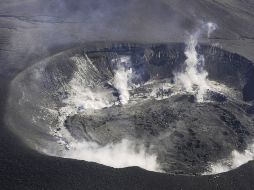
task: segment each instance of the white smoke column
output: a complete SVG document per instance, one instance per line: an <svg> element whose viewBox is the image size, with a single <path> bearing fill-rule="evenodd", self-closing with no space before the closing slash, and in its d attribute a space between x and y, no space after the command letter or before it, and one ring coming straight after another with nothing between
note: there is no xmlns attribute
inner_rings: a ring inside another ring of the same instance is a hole
<svg viewBox="0 0 254 190"><path fill-rule="evenodd" d="M129 82L132 76L132 69L130 68L126 68L125 65L126 64L130 63L130 58L128 57L121 57L121 58L117 60L117 69L113 72L115 72L113 83L114 87L118 90L120 101L123 105L128 103L130 97L129 90Z"/></svg>
<svg viewBox="0 0 254 190"><path fill-rule="evenodd" d="M208 72L204 70L204 66L205 62L204 58L202 55L198 55L196 48L198 44L198 39L203 30L207 30L207 37L209 38L211 34L215 29L216 31L217 26L216 24L209 22L201 26L201 30L199 30L194 34L189 36L189 38L186 44L185 54L187 58L185 62L186 67L184 72L175 74L175 79L176 83L183 87L186 91L192 93L196 93L196 97L198 102L202 102L206 93L209 88L207 77L208 76Z"/></svg>
<svg viewBox="0 0 254 190"><path fill-rule="evenodd" d="M186 67L185 71L182 73L177 73L175 76L176 83L181 85L187 92L194 93L197 91L197 96L196 94L197 100L198 102L202 102L205 94L207 90L209 87L207 81L207 79L208 73L203 69L204 59L202 56L198 56L198 54L196 50L198 35L196 34L194 35L190 35L189 39L186 45L185 54L187 58L185 61ZM196 87L198 89L195 89L195 85Z"/></svg>
<svg viewBox="0 0 254 190"><path fill-rule="evenodd" d="M96 143L92 142L82 141L84 142L78 142L70 144L70 150L63 156L67 158L72 158L76 159L89 161L98 163L116 168L121 168L133 166L138 166L147 170L152 171L156 171L161 172L160 166L157 162L157 156L155 155L146 153L144 146L140 145L138 147L130 141L125 139L120 142L116 144L109 144L105 146L101 146Z"/></svg>
<svg viewBox="0 0 254 190"><path fill-rule="evenodd" d="M243 152L242 153L236 150L232 151L232 152L229 158L210 165L209 172L204 173L204 175L211 174L216 174L229 171L230 170L234 169L248 162L249 161L254 159L254 144L252 144Z"/></svg>

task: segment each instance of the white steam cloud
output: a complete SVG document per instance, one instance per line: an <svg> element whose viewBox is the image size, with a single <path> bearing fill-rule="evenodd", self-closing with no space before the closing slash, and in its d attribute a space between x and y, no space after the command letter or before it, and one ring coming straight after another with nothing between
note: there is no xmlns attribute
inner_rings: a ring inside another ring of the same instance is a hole
<svg viewBox="0 0 254 190"><path fill-rule="evenodd" d="M212 23L209 22L201 27L201 30L199 30L194 34L190 35L188 40L186 43L185 54L187 58L185 61L185 65L186 67L184 71L185 72L177 73L175 74L175 78L176 84L180 85L182 88L188 92L196 94L196 97L198 102L202 102L206 93L209 88L208 81L207 79L208 73L204 68L205 61L203 56L202 55L198 55L196 48L198 44L198 39L201 33L204 29L204 27L207 31L208 38L210 36L211 32L212 32L216 29L216 25Z"/></svg>
<svg viewBox="0 0 254 190"><path fill-rule="evenodd" d="M114 77L113 84L118 91L121 104L123 104L123 105L128 103L130 97L129 90L129 82L132 76L132 69L125 66L130 63L130 57L122 57L119 59L115 60L113 60L117 62L117 68L115 71L115 75Z"/></svg>
<svg viewBox="0 0 254 190"><path fill-rule="evenodd" d="M213 163L210 165L209 172L204 173L205 175L210 174L216 174L229 171L230 170L234 169L254 159L254 144L251 144L244 152L240 152L236 150L232 151L232 152L229 158L227 159L222 160L216 163Z"/></svg>

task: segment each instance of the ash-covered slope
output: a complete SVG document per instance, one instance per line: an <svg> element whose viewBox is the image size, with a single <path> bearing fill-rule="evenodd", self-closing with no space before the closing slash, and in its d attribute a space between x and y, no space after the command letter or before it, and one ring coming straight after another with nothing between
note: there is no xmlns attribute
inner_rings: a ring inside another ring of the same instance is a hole
<svg viewBox="0 0 254 190"><path fill-rule="evenodd" d="M75 189L111 189L146 189L156 190L159 189L184 189L188 190L205 189L210 190L219 188L223 190L234 189L240 189L251 190L254 188L253 183L253 161L246 164L236 169L223 174L207 176L180 176L156 173L145 171L138 168L112 169L112 168L88 162L70 159L65 159L38 154L22 144L5 126L3 119L0 119L1 127L0 140L1 144L0 149L3 154L0 154L1 167L0 171L1 175L0 185L2 189L8 190L17 189L60 189L64 190ZM1 80L1 84L0 88L1 92L1 105L5 105L6 96L5 92L7 91L9 82L5 80ZM1 107L0 112L4 114L5 110Z"/></svg>
<svg viewBox="0 0 254 190"><path fill-rule="evenodd" d="M57 52L57 49L63 49L71 44L95 41L129 41L155 43L158 42L181 42L185 41L185 34L194 30L203 22L214 22L219 26L217 31L209 38L219 44L225 49L242 55L253 61L253 32L254 28L253 21L253 1L247 1L233 0L229 1L195 0L191 1L187 0L143 0L137 1L133 0L123 1L119 1L113 0L105 2L101 0L96 2L91 0L85 1L78 0L71 2L67 0L60 0L56 1L48 0L44 1L38 0L28 1L9 0L7 1L1 1L0 26L0 43L1 47L0 52L2 66L4 71L1 73L10 75L18 69L21 70L30 63L31 65L31 59L36 60L46 56L52 52ZM11 68L12 73L7 69Z"/></svg>

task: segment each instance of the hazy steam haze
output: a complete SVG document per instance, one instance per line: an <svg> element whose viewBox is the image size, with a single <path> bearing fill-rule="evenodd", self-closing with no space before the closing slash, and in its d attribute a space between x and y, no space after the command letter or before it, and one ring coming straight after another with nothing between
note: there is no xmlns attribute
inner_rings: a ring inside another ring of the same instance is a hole
<svg viewBox="0 0 254 190"><path fill-rule="evenodd" d="M96 143L92 142L87 142L87 141L72 143L70 145L70 150L65 153L64 157L95 162L116 168L120 168L132 166L138 166L145 169L152 171L160 171L160 167L156 160L157 156L153 154L148 154L145 149L143 145L138 145L128 140L122 140L121 142L114 144L108 144L105 146L101 146Z"/></svg>
<svg viewBox="0 0 254 190"><path fill-rule="evenodd" d="M210 165L209 172L204 173L205 175L208 174L216 174L229 171L230 170L234 169L254 159L254 144L252 144L248 146L248 147L245 151L241 152L240 152L236 150L232 151L232 152L229 158L221 160L216 163L213 163Z"/></svg>

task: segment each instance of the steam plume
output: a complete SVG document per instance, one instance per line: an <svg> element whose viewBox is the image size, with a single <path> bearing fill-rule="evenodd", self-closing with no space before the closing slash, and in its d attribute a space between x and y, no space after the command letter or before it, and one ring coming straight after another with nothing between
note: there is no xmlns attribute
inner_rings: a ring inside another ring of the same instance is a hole
<svg viewBox="0 0 254 190"><path fill-rule="evenodd" d="M185 90L188 92L192 93L196 93L196 97L198 102L202 102L206 93L209 88L208 82L207 79L208 73L204 69L204 67L205 61L203 56L198 54L196 47L198 44L198 39L204 27L205 29L206 27L208 37L210 36L211 32L212 32L216 29L216 25L210 22L201 27L201 30L199 30L194 34L190 35L188 40L186 44L185 54L187 58L185 62L186 67L184 72L178 73L175 74L175 79L176 83L180 85Z"/></svg>
<svg viewBox="0 0 254 190"><path fill-rule="evenodd" d="M130 68L126 68L126 64L129 64L130 62L130 58L128 57L121 57L121 58L117 60L117 69L115 70L115 74L113 84L118 91L120 95L119 96L120 100L123 105L128 103L130 97L128 84L132 76L132 69Z"/></svg>

